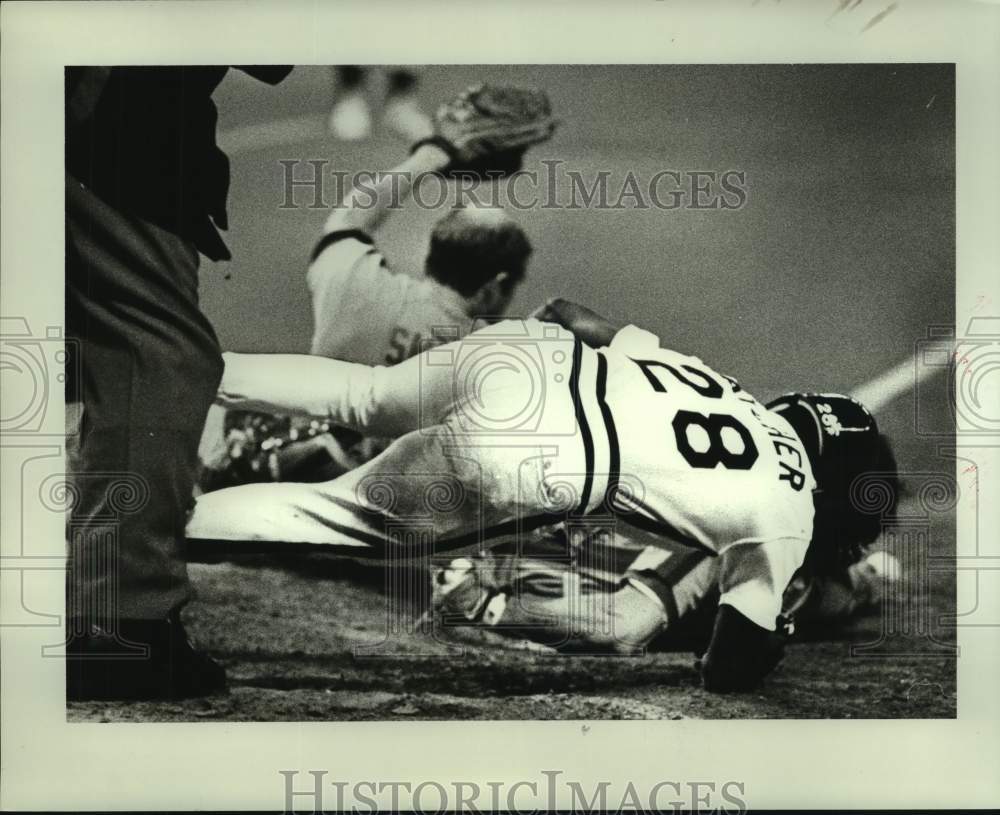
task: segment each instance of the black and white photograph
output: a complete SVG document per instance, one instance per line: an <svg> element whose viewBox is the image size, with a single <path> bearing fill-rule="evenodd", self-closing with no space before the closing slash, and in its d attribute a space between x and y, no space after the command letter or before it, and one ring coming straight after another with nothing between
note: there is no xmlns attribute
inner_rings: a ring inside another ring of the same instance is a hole
<svg viewBox="0 0 1000 815"><path fill-rule="evenodd" d="M954 70L952 65L829 65L136 67L67 68L67 334L78 342L80 378L67 402L80 416L71 520L67 708L70 720L232 720L864 717L953 718L956 709L954 632L936 622L955 610L954 574L931 568L955 548L953 464L911 426L912 387L925 383L920 419L947 428L946 384L948 343L928 329L954 324ZM159 161L132 175L153 144Z"/></svg>
<svg viewBox="0 0 1000 815"><path fill-rule="evenodd" d="M817 2L823 36L860 42L857 55L722 60L707 44L704 58L603 57L600 51L475 60L416 48L311 47L328 13L318 11L308 38L282 50L221 45L216 59L198 51L56 61L45 73L59 153L44 166L46 256L63 259L33 283L25 264L27 209L4 192L3 426L5 639L33 648L53 678L54 725L95 742L127 724L193 739L235 737L233 726L327 727L336 750L447 722L451 744L516 750L505 726L574 727L580 751L591 728L650 727L629 749L657 751L706 719L735 729L794 719L834 734L842 727L956 727L980 694L963 692L963 668L987 683L997 664L963 636L996 634L993 476L998 415L995 237L963 192L962 167L994 191L982 212L995 211L997 157L962 149L961 60L869 47L918 3ZM380 778L340 775L331 755L326 765L291 756L270 774L270 810L356 806L472 811L569 806L575 811L686 807L745 812L754 784L720 767L699 790L665 764L659 784L572 774L566 762L438 793L386 801ZM28 107L4 132L5 188L26 180L8 137L32 132ZM747 1L740 14L778 14L778 3ZM649 0L649 16L669 20L670 0ZM103 801L111 809L145 800L134 792ZM5 751L18 748L20 736L5 727ZM269 11L245 11L266 32ZM664 50L682 32L663 23ZM47 302L43 318L21 304Z"/></svg>

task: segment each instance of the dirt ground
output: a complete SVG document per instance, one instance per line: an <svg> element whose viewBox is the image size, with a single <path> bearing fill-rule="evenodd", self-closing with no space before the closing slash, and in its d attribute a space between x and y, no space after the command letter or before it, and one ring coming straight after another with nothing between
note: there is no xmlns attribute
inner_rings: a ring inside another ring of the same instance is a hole
<svg viewBox="0 0 1000 815"><path fill-rule="evenodd" d="M492 634L468 629L435 638L412 630L414 615L407 617L411 633L396 634L373 656L357 655L356 649L375 646L386 639L387 615L379 574L345 562L306 557L260 558L191 566L199 598L187 608L187 622L194 638L224 663L230 677L229 695L177 703L74 703L69 706L70 721L327 721L340 720L796 718L939 718L956 716L956 658L939 654L941 646L921 636L890 636L881 650L908 651L906 656L851 656L850 646L877 642L884 627L880 614L864 617L819 639L793 641L782 664L756 693L719 695L702 691L691 652L650 652L640 657L593 657L560 655ZM931 571L928 616L935 640L954 643L954 631L934 624L938 616L954 609L954 573ZM953 543L953 517L941 516L932 525L933 555ZM910 608L917 595L916 574L905 575L892 609Z"/></svg>

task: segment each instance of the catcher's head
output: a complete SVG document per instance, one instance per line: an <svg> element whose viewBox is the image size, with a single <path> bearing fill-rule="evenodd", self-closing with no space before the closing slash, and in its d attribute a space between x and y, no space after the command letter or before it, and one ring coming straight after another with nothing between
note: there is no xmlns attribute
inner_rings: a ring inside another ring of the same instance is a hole
<svg viewBox="0 0 1000 815"><path fill-rule="evenodd" d="M522 228L499 207L473 206L455 208L436 223L433 229L425 269L428 276L456 291L469 301L470 313L480 315L500 315L506 310L517 286L524 277L532 247Z"/></svg>
<svg viewBox="0 0 1000 815"><path fill-rule="evenodd" d="M879 433L875 418L862 404L849 397L835 394L790 393L770 402L766 407L786 418L806 447L817 484L814 500L816 510L813 537L806 560L806 567L817 573L832 573L859 559L863 547L877 538L884 520L894 511L900 487L896 465L887 439ZM866 499L860 477L866 474L877 481L881 500L874 502Z"/></svg>

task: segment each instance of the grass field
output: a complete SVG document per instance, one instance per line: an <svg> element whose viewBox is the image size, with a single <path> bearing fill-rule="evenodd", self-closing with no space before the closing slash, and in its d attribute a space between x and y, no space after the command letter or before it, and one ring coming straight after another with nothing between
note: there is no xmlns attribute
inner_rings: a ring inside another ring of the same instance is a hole
<svg viewBox="0 0 1000 815"><path fill-rule="evenodd" d="M660 169L745 170L750 183L747 206L736 212L543 210L518 213L536 247L531 271L513 307L524 314L550 295L571 296L622 323L635 322L729 374L763 401L791 389L850 391L909 357L930 326L954 324L954 96L950 66L733 66L434 66L423 70L421 93L428 107L480 77L546 86L564 123L553 142L531 156L559 159L586 174L606 170L620 181L629 170L646 179ZM73 704L70 719L94 721L842 717L952 717L956 711L956 660L919 635L906 638L907 657L851 657L850 646L879 639L881 617L861 618L825 640L792 643L785 662L758 693L720 697L701 691L690 653L651 653L639 658L562 657L519 648L490 635L467 635L460 650L417 635L393 638L393 657L356 658L354 647L382 639L386 611L379 578L356 567L312 559L192 564L191 573L200 598L185 611L196 639L226 664L232 682L229 696L175 704ZM333 98L331 72L324 68L299 68L285 85L268 89L234 73L217 91L221 128L235 146L230 210L232 265L205 265L202 301L227 350L305 351L312 324L303 273L327 212L306 207L284 210L280 159L329 159L337 169L389 168L407 147L384 133L363 144L335 143L322 126ZM919 405L908 393L879 414L905 473L954 472L954 461L939 457L936 442L914 432L915 410L947 425L946 401L941 390ZM428 224L441 213L406 211L379 237L390 261L407 273L419 273ZM954 641L954 632L937 628L938 616L955 610L954 574L934 571L923 610L938 641ZM945 558L955 554L954 516L947 513L931 516L930 555ZM919 595L920 576L906 574L899 602Z"/></svg>

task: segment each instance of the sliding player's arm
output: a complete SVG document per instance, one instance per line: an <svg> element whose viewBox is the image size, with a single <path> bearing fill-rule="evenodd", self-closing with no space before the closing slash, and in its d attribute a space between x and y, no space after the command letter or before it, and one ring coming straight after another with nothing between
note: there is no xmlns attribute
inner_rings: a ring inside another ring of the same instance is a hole
<svg viewBox="0 0 1000 815"><path fill-rule="evenodd" d="M701 671L704 688L714 692L736 692L753 690L774 669L784 656L784 636L756 625L731 605L719 605L711 640L708 649L701 662Z"/></svg>
<svg viewBox="0 0 1000 815"><path fill-rule="evenodd" d="M803 558L807 542L791 538L779 538L760 543L737 544L723 554L719 580L721 595L711 641L700 666L705 689L719 692L752 690L776 667L783 657L785 636L777 624L784 590Z"/></svg>
<svg viewBox="0 0 1000 815"><path fill-rule="evenodd" d="M225 353L225 367L216 402L230 409L258 410L323 418L334 424L366 434L393 437L439 422L452 403L452 369L448 366L427 366L419 355L391 368L364 365L310 355Z"/></svg>

